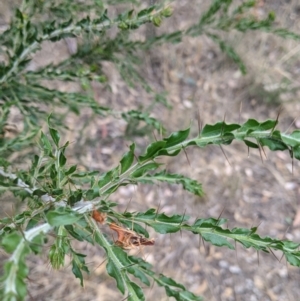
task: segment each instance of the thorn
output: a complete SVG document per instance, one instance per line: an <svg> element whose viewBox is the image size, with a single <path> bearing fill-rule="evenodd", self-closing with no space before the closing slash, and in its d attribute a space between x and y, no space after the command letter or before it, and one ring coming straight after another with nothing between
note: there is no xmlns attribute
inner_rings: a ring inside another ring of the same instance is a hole
<svg viewBox="0 0 300 301"><path fill-rule="evenodd" d="M257 249L257 263L259 267L259 262L260 264L259 259L259 251Z"/></svg>
<svg viewBox="0 0 300 301"><path fill-rule="evenodd" d="M179 225L180 226L181 226L182 223L184 219L186 211L186 210L185 208L184 213L182 219ZM180 233L182 239L182 229L180 228Z"/></svg>
<svg viewBox="0 0 300 301"><path fill-rule="evenodd" d="M277 124L278 124L279 117L281 113L283 110L282 105L280 105L279 109L277 114L276 121L273 128L272 127L271 134L272 134L275 129Z"/></svg>
<svg viewBox="0 0 300 301"><path fill-rule="evenodd" d="M152 133L156 142L158 141L156 137L154 130Z"/></svg>
<svg viewBox="0 0 300 301"><path fill-rule="evenodd" d="M191 165L186 151L184 147L182 147L183 150L186 156L189 166L191 167Z"/></svg>
<svg viewBox="0 0 300 301"><path fill-rule="evenodd" d="M288 226L283 236L283 238L285 238L288 231L289 231L290 227L291 226Z"/></svg>
<svg viewBox="0 0 300 301"><path fill-rule="evenodd" d="M93 271L94 272L107 261L107 258L106 258L96 267L95 268Z"/></svg>
<svg viewBox="0 0 300 301"><path fill-rule="evenodd" d="M158 215L161 204L161 199L160 201L158 207L156 211L155 219L153 220L156 220L157 215Z"/></svg>
<svg viewBox="0 0 300 301"><path fill-rule="evenodd" d="M202 131L201 117L199 108L198 106L197 114L198 112L197 116L198 128L198 134L200 137L200 135Z"/></svg>
<svg viewBox="0 0 300 301"><path fill-rule="evenodd" d="M226 111L224 115L223 121L225 124L226 115Z"/></svg>
<svg viewBox="0 0 300 301"><path fill-rule="evenodd" d="M155 283L154 279L150 288L150 292L153 288Z"/></svg>
<svg viewBox="0 0 300 301"><path fill-rule="evenodd" d="M209 248L206 248L204 239L200 234L202 241L203 245L205 254L207 257L209 254Z"/></svg>
<svg viewBox="0 0 300 301"><path fill-rule="evenodd" d="M185 208L184 213L182 219L180 223L180 227L183 221L184 221L185 213L186 213L186 209Z"/></svg>
<svg viewBox="0 0 300 301"><path fill-rule="evenodd" d="M295 119L294 117L294 119L290 125L288 127L285 132L285 133L288 132L288 131L290 128L295 122L298 118L297 116Z"/></svg>
<svg viewBox="0 0 300 301"><path fill-rule="evenodd" d="M281 261L284 257L284 253L282 253L281 258L280 256L279 262L281 262Z"/></svg>
<svg viewBox="0 0 300 301"><path fill-rule="evenodd" d="M280 262L276 255L275 254L272 250L273 249L268 248L268 249L273 256L275 257L278 262Z"/></svg>
<svg viewBox="0 0 300 301"><path fill-rule="evenodd" d="M126 213L129 206L132 200L132 196L126 206L126 209L125 207L124 213Z"/></svg>
<svg viewBox="0 0 300 301"><path fill-rule="evenodd" d="M230 166L232 166L229 161L227 156L222 146L221 147L221 143L219 146L223 154L226 159L226 160Z"/></svg>
<svg viewBox="0 0 300 301"><path fill-rule="evenodd" d="M139 162L138 158L134 152L133 154L137 162Z"/></svg>
<svg viewBox="0 0 300 301"><path fill-rule="evenodd" d="M239 265L237 250L237 244L236 240L234 241L235 245L235 250L236 260Z"/></svg>
<svg viewBox="0 0 300 301"><path fill-rule="evenodd" d="M262 150L264 154L266 159L268 159L264 149L264 147L261 147Z"/></svg>
<svg viewBox="0 0 300 301"><path fill-rule="evenodd" d="M173 241L171 237L171 233L169 233L169 235L171 250L175 249L174 248Z"/></svg>
<svg viewBox="0 0 300 301"><path fill-rule="evenodd" d="M221 135L223 135L224 127L226 115L226 112L225 112L223 120L222 128L221 133Z"/></svg>
<svg viewBox="0 0 300 301"><path fill-rule="evenodd" d="M291 152L292 164L292 175L294 175L294 153L292 148Z"/></svg>
<svg viewBox="0 0 300 301"><path fill-rule="evenodd" d="M259 142L258 143L258 147L260 156L262 163L263 165L264 163L261 151L261 146Z"/></svg>
<svg viewBox="0 0 300 301"><path fill-rule="evenodd" d="M242 100L240 103L239 116L239 125L241 122L241 118L242 104Z"/></svg>
<svg viewBox="0 0 300 301"><path fill-rule="evenodd" d="M217 221L217 227L220 220L220 216L221 217L225 209L225 205L222 210L217 219L218 223Z"/></svg>
<svg viewBox="0 0 300 301"><path fill-rule="evenodd" d="M248 159L250 156L250 148L251 147L247 146L248 150L247 155Z"/></svg>

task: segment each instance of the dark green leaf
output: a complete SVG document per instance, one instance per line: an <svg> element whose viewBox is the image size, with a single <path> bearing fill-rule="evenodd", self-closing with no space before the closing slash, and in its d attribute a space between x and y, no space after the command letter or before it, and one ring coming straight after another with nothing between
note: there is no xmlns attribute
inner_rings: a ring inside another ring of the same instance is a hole
<svg viewBox="0 0 300 301"><path fill-rule="evenodd" d="M254 148L258 149L259 147L257 144L245 139L243 140L248 147L253 148Z"/></svg>
<svg viewBox="0 0 300 301"><path fill-rule="evenodd" d="M98 182L99 189L100 188L104 186L115 179L115 178L118 174L118 168L117 170L116 168L112 170L107 172L108 173L104 173L100 178Z"/></svg>
<svg viewBox="0 0 300 301"><path fill-rule="evenodd" d="M166 144L166 142L164 141L158 141L151 144L147 147L146 152L144 155L139 156L139 161L143 162L143 161L155 158L157 153L161 150L165 148Z"/></svg>
<svg viewBox="0 0 300 301"><path fill-rule="evenodd" d="M165 171L162 171L162 172L154 174L155 175L147 175L138 180L141 181L152 182L155 180L166 182L172 184L182 184L184 189L196 195L201 196L203 195L202 185L196 181L182 175L178 174L170 174Z"/></svg>
<svg viewBox="0 0 300 301"><path fill-rule="evenodd" d="M60 167L63 167L66 163L67 160L62 150L59 155L59 163Z"/></svg>
<svg viewBox="0 0 300 301"><path fill-rule="evenodd" d="M287 260L291 265L295 266L300 267L300 254L297 255L299 256L297 256L293 254L291 254L287 252L284 253Z"/></svg>
<svg viewBox="0 0 300 301"><path fill-rule="evenodd" d="M155 162L150 162L138 168L133 172L129 175L134 178L138 178L142 176L147 172L151 170L154 170L158 168L161 164L159 164Z"/></svg>
<svg viewBox="0 0 300 301"><path fill-rule="evenodd" d="M139 268L139 267L134 264L134 265L131 266L127 268L127 271L133 275L137 278L144 284L148 286L150 286L150 282L148 278L144 272L140 269Z"/></svg>
<svg viewBox="0 0 300 301"><path fill-rule="evenodd" d="M146 300L145 299L145 297L143 291L140 286L139 286L135 283L130 281L130 283L129 281L131 287L134 291L136 296L134 298L129 295L128 301L132 301L136 300L136 297L140 298L137 300L142 301Z"/></svg>
<svg viewBox="0 0 300 301"><path fill-rule="evenodd" d="M155 11L153 10L157 7L153 6L149 6L151 7L146 7L148 8L141 10L142 11L138 12L137 17L141 17L145 16L150 15L152 11Z"/></svg>
<svg viewBox="0 0 300 301"><path fill-rule="evenodd" d="M41 144L46 153L46 154L51 153L52 148L51 144L49 140L42 131L41 133Z"/></svg>
<svg viewBox="0 0 300 301"><path fill-rule="evenodd" d="M300 146L300 130L296 130L289 135L281 134L281 138L283 142L291 147L295 147Z"/></svg>
<svg viewBox="0 0 300 301"><path fill-rule="evenodd" d="M231 249L234 249L234 246L230 243L229 243L227 239L220 235L212 233L201 233L201 237L202 236L204 240L211 242L213 245L218 246L226 246Z"/></svg>
<svg viewBox="0 0 300 301"><path fill-rule="evenodd" d="M117 286L121 293L123 294L125 293L125 289L124 276L123 276L121 271L119 270L115 264L112 259L108 258L108 262L106 266L107 272L108 274L116 280Z"/></svg>
<svg viewBox="0 0 300 301"><path fill-rule="evenodd" d="M172 133L169 137L165 138L164 139L165 143L166 141L165 148L167 148L180 144L180 143L185 141L188 137L190 130L190 128L186 128L188 129Z"/></svg>
<svg viewBox="0 0 300 301"><path fill-rule="evenodd" d="M74 223L80 219L81 217L81 215L71 210L69 210L66 208L61 207L54 210L47 212L46 217L47 220L50 225L54 226L69 225Z"/></svg>
<svg viewBox="0 0 300 301"><path fill-rule="evenodd" d="M59 147L59 144L60 136L57 130L54 129L49 127L49 131L52 138L52 139L57 147Z"/></svg>
<svg viewBox="0 0 300 301"><path fill-rule="evenodd" d="M70 167L65 173L66 177L67 176L75 172L77 168L77 165L74 165Z"/></svg>
<svg viewBox="0 0 300 301"><path fill-rule="evenodd" d="M17 232L13 232L4 236L1 242L1 244L3 248L6 252L11 253L16 250L16 249L22 238Z"/></svg>
<svg viewBox="0 0 300 301"><path fill-rule="evenodd" d="M281 140L280 140L275 137L267 137L265 138L261 138L258 140L261 145L269 147L269 149L273 151L280 150L282 151L287 149L286 143L285 145Z"/></svg>
<svg viewBox="0 0 300 301"><path fill-rule="evenodd" d="M134 156L135 144L132 144L130 147L130 151L126 153L123 157L120 162L121 166L121 173L119 174L122 174L128 170L131 166L134 160Z"/></svg>

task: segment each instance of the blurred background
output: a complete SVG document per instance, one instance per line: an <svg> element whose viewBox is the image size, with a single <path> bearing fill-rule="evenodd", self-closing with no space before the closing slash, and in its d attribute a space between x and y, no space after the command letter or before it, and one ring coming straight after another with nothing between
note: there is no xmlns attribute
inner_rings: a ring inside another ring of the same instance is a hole
<svg viewBox="0 0 300 301"><path fill-rule="evenodd" d="M168 91L166 97L171 108L153 103L153 97L140 87L130 87L125 83L113 62L101 62L103 70L108 79L109 86L93 83L93 96L101 105L113 107L117 111L151 108L151 116L161 120L169 133L192 126L192 134L196 135L198 131L197 119L199 114L202 124L212 124L225 119L228 123L244 122L249 118L255 118L261 121L275 119L280 111L278 128L284 132L300 128L300 43L292 40L284 39L262 32L249 32L245 34L232 31L222 34L222 38L230 43L241 57L247 67L247 74L243 75L236 64L227 56L206 36L186 37L178 44L163 44L141 53L140 71L144 79L158 92ZM252 149L249 154L245 145L234 141L233 145L223 147L226 157L218 146L211 146L204 149L186 149L190 164L183 152L179 157L163 159L171 173L182 173L202 183L206 195L201 198L191 195L180 187L162 184L155 186L128 186L120 188L110 199L119 203L118 210L144 211L152 206L167 214L184 213L191 216L191 220L202 217L228 218L228 228L259 226L258 233L262 236L285 238L296 242L300 240L300 163L292 160L287 152L270 152L266 149L266 156ZM202 295L204 300L219 301L298 301L300 294L300 270L281 261L281 254L263 254L237 246L236 251L203 244L194 235L177 233L166 237L155 233L150 234L156 241L155 245L132 253L141 256L155 266L155 270L175 279L196 294ZM138 155L154 139L152 132L111 116L102 117L94 115L87 107L78 116L71 112L66 112L66 129L64 139L72 142L67 154L69 164L78 164L82 170L97 170L104 172L116 166L132 140L136 142ZM90 274L85 276L85 288L81 287L68 265L63 270L55 271L49 267L47 256L32 256L28 259L30 270L28 281L29 300L62 300L71 301L97 300L101 301L122 300L123 296L116 291L115 281L106 274L104 253L99 247L75 242L76 251L87 254L86 260L90 269ZM134 39L139 40L166 32L187 28L198 20L210 3L199 0L172 0L173 16L163 22L159 29L147 24L131 34ZM300 34L300 4L298 0L258 1L251 13L258 18L266 16L270 10L275 12L277 25ZM76 52L77 42L74 38L55 43L45 42L27 68L34 70L51 62L56 63ZM15 7L19 6L19 1L2 0L0 4L0 26L2 31L8 26ZM163 289L155 286L145 289L147 300L168 300ZM49 86L65 91L78 91L78 84L51 82ZM122 11L129 4L110 5L108 14L112 16ZM9 213L12 209L9 197L4 195L1 200L3 213ZM18 111L12 118L12 122L18 126Z"/></svg>

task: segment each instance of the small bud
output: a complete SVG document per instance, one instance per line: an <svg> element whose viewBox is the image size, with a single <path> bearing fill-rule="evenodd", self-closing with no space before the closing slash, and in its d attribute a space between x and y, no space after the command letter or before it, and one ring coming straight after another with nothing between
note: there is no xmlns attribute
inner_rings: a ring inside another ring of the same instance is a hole
<svg viewBox="0 0 300 301"><path fill-rule="evenodd" d="M268 15L269 20L274 21L276 17L276 15L274 11L270 11Z"/></svg>
<svg viewBox="0 0 300 301"><path fill-rule="evenodd" d="M56 245L52 245L49 252L49 256L50 262L53 268L54 269L58 269L63 266L64 266L64 258L65 254L62 248L58 248Z"/></svg>
<svg viewBox="0 0 300 301"><path fill-rule="evenodd" d="M120 22L118 26L118 28L126 30L124 29L128 29L128 25L124 22Z"/></svg>
<svg viewBox="0 0 300 301"><path fill-rule="evenodd" d="M160 16L157 16L153 18L152 21L155 26L158 27L161 25L162 20Z"/></svg>
<svg viewBox="0 0 300 301"><path fill-rule="evenodd" d="M165 7L167 8L163 9L162 14L162 16L166 17L170 17L173 13L173 11L171 7L169 6L170 7Z"/></svg>

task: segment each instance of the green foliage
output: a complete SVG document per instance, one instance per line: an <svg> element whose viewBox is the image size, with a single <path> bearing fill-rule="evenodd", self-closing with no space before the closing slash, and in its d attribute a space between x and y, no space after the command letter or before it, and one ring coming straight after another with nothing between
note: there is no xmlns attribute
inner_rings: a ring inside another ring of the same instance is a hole
<svg viewBox="0 0 300 301"><path fill-rule="evenodd" d="M141 258L130 256L103 233L92 216L95 209L106 215L108 225L115 222L128 227L132 227L132 231L122 228L136 239L149 239L149 234L143 226L149 226L162 235L184 231L189 232L218 247L235 248L233 242L263 252L281 251L290 264L300 268L300 244L290 241L258 236L256 226L250 229L238 228L229 229L225 227L226 219L200 218L191 224L189 216L179 214L167 215L150 208L143 212L120 212L114 209L118 205L109 200L110 196L122 186L161 182L169 184L181 184L184 189L198 197L203 195L202 184L181 174L169 173L161 158L178 156L186 147L203 148L209 145L229 145L235 140L244 143L246 147L260 150L266 146L272 151L288 151L291 157L300 160L300 130L287 134L276 129L277 119L260 122L252 118L242 124L229 124L222 122L206 124L196 137L189 138L190 128L180 130L149 144L141 155L136 155L136 146L133 142L116 167L104 173L98 171L80 172L76 164L70 165L66 153L70 142L63 143L62 129L65 125L63 109L80 115L81 108L88 107L101 116L119 116L127 122L126 136L145 135L154 130L165 136L166 131L161 122L150 115L153 104L162 104L170 108L164 93L157 93L141 74L139 68L141 51L163 43L179 43L184 35L196 36L205 35L212 39L238 66L244 74L247 68L232 46L224 38L222 34L234 30L242 32L257 30L269 32L285 38L299 39L299 35L274 26L275 15L271 11L265 19L257 20L250 12L256 1L244 1L235 8L231 0L214 0L208 9L200 16L198 22L185 30L162 34L142 42L131 39L130 32L147 23L159 26L173 13L169 5L139 6L139 1L52 1L23 1L16 11L9 27L0 37L1 52L6 54L6 59L0 66L0 192L9 191L28 206L25 210L13 216L1 219L0 239L2 249L10 255L4 266L0 289L1 300L24 300L27 294L26 281L28 274L26 256L31 253L41 254L45 238L50 231L56 236L48 251L48 257L53 268L58 269L64 266L66 255L70 256L73 273L83 286L83 274L89 272L85 255L77 252L72 244L74 239L98 245L104 250L107 258L106 269L108 274L115 279L117 289L129 300L145 300L143 286L151 287L151 280L165 289L166 295L177 300L202 300L173 279L153 271L152 266ZM126 112L116 112L113 107L104 107L96 101L90 92L91 83L95 81L103 85L109 84L100 64L108 60L116 66L124 80L131 87L141 86L154 97L153 103L143 112L132 109ZM69 37L82 39L75 53L60 61L29 71L28 66L44 42L57 42ZM20 112L25 130L9 140L5 137L11 108L17 108ZM31 166L26 170L11 163L8 154L30 149ZM63 92L48 86L45 81L76 82L81 88L80 92ZM122 2L131 5L113 18L109 12L110 5ZM116 32L113 38L106 32L113 28ZM45 119L49 129L41 131Z"/></svg>
<svg viewBox="0 0 300 301"><path fill-rule="evenodd" d="M85 255L74 251L69 237L98 244L105 250L108 259L107 266L107 273L115 279L118 289L131 300L144 300L144 293L140 286L130 279L129 273L146 285L150 283L148 277L152 278L158 285L165 287L167 295L179 300L199 300L201 299L185 289L185 287L162 275L158 276L152 271L151 267L126 253L106 238L88 213L97 207L101 212L105 212L109 220L117 221L127 226L131 224L135 232L149 237L148 233L140 225L147 225L160 234L175 233L181 231L187 231L199 235L205 240L216 246L234 249L233 241L241 244L245 247L268 252L275 250L281 251L291 265L300 266L299 244L289 241L258 236L256 227L249 229L240 228L228 229L221 226L226 223L226 219L201 218L189 225L189 216L176 214L171 216L150 209L145 212L129 212L121 213L112 209L116 204L102 200L123 185L157 181L182 184L186 190L198 196L202 194L201 185L195 181L181 175L167 173L165 170L153 174L154 170L161 169L163 164L155 162L159 157L176 155L184 148L194 146L202 148L209 144L226 145L235 140L244 142L248 147L259 148L266 146L273 150L289 150L290 154L299 160L300 136L298 131L294 131L290 136L275 129L277 120L270 120L261 123L251 118L243 124L228 124L221 122L211 125L205 125L197 137L189 139L189 129L175 132L168 137L150 144L143 155L136 157L134 144L130 146L129 150L120 161L120 165L103 175L98 182L90 181L89 188L76 173L76 166L67 167L67 160L63 153L69 144L59 146L60 136L56 129L49 127L49 134L52 141L42 132L39 144L41 148L40 158L36 156L32 164L36 167L41 162L47 162L43 169L31 169L33 174L27 174L28 183L35 183L36 187L31 187L16 176L1 170L1 184L13 188L15 192L27 190L27 198L35 204L34 209L15 217L14 221L6 218L1 221L4 226L0 232L2 238L1 243L6 252L13 254L6 266L7 271L2 278L12 288L5 295L15 294L20 298L24 298L26 291L25 281L26 273L25 257L30 251L30 243L42 232L54 231L57 237L49 252L49 258L54 269L64 265L64 258L68 253L72 258L72 271L83 286L83 272L89 272L85 262ZM44 221L42 225L33 227L24 232L26 240L14 230L14 225L27 223L33 219ZM51 184L46 192L42 182L34 182L33 175L40 179L47 179ZM69 183L76 184L76 190L69 190ZM19 172L20 177L25 173ZM15 269L10 268L13 263Z"/></svg>

